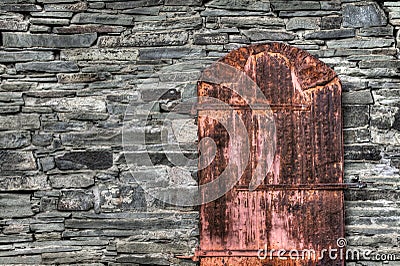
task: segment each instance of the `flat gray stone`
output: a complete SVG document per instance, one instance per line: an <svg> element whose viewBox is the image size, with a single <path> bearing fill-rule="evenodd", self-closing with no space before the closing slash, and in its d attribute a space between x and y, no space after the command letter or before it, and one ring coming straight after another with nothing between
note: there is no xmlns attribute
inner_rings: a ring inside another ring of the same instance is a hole
<svg viewBox="0 0 400 266"><path fill-rule="evenodd" d="M360 61L359 63L359 67L362 68L368 69L375 68L400 68L400 60L369 60L367 61Z"/></svg>
<svg viewBox="0 0 400 266"><path fill-rule="evenodd" d="M240 28L244 27L247 28L251 28L257 25L260 26L280 27L284 26L284 20L279 18L271 17L248 16L247 16L245 17L221 17L220 22L223 26L230 27L236 27Z"/></svg>
<svg viewBox="0 0 400 266"><path fill-rule="evenodd" d="M29 194L16 194L0 193L0 217L5 218L28 217L32 216L34 214L31 208L31 204L30 199L31 195Z"/></svg>
<svg viewBox="0 0 400 266"><path fill-rule="evenodd" d="M59 198L57 209L61 211L79 211L88 210L92 208L93 208L93 194L88 191L82 190L65 190L67 191L62 191L62 193L60 197Z"/></svg>
<svg viewBox="0 0 400 266"><path fill-rule="evenodd" d="M206 7L210 7L217 8L232 10L249 10L260 11L269 12L270 10L270 2L268 1L258 1L238 0L234 1L226 0L213 0L205 4Z"/></svg>
<svg viewBox="0 0 400 266"><path fill-rule="evenodd" d="M102 47L139 46L144 46L142 47L151 46L177 46L186 44L188 40L188 32L184 31L168 31L166 32L142 32L134 33L130 35L122 37L113 37L105 36L99 38L99 46Z"/></svg>
<svg viewBox="0 0 400 266"><path fill-rule="evenodd" d="M29 12L40 11L43 9L39 6L34 4L0 4L0 9L1 11L16 12Z"/></svg>
<svg viewBox="0 0 400 266"><path fill-rule="evenodd" d="M0 20L0 30L3 31L27 31L29 26L29 22L28 21L10 20Z"/></svg>
<svg viewBox="0 0 400 266"><path fill-rule="evenodd" d="M8 33L4 32L6 33L2 33L3 41L3 45L6 47L11 47L24 48L37 47L60 48L70 48L89 47L95 42L97 38L97 34L95 33L80 34L68 35L40 34L16 33Z"/></svg>
<svg viewBox="0 0 400 266"><path fill-rule="evenodd" d="M368 125L369 123L369 107L366 105L352 105L346 106L346 105L342 107L343 109L344 124L344 128L350 128L363 127Z"/></svg>
<svg viewBox="0 0 400 266"><path fill-rule="evenodd" d="M37 168L35 159L33 156L32 152L21 152L10 150L0 150L0 159L1 157L0 166L0 170L3 171L11 171L22 170L20 171L36 170Z"/></svg>
<svg viewBox="0 0 400 266"><path fill-rule="evenodd" d="M35 114L21 114L17 115L0 116L0 130L12 130L31 129L37 129L41 126L40 125L39 115Z"/></svg>
<svg viewBox="0 0 400 266"><path fill-rule="evenodd" d="M55 175L50 175L49 180L51 187L56 188L85 188L94 185L94 174L92 173L73 173L75 174Z"/></svg>
<svg viewBox="0 0 400 266"><path fill-rule="evenodd" d="M138 49L130 48L92 48L90 49L74 49L62 50L61 53L60 58L64 60L77 61L114 61L112 60L119 61L135 61L138 57L139 54Z"/></svg>
<svg viewBox="0 0 400 266"><path fill-rule="evenodd" d="M309 33L304 36L305 39L334 39L345 38L354 37L355 35L355 30L353 29L335 29L333 30L326 30Z"/></svg>
<svg viewBox="0 0 400 266"><path fill-rule="evenodd" d="M73 17L71 21L71 23L80 24L87 24L91 23L95 24L114 25L124 26L124 25L128 26L133 24L134 18L133 16L121 15L122 14L117 15L93 13L79 13Z"/></svg>
<svg viewBox="0 0 400 266"><path fill-rule="evenodd" d="M342 21L342 17L340 16L326 16L321 18L321 29L324 30L334 29L338 29L341 27Z"/></svg>
<svg viewBox="0 0 400 266"><path fill-rule="evenodd" d="M201 6L202 4L202 0L165 0L164 4L167 6L169 5L174 6Z"/></svg>
<svg viewBox="0 0 400 266"><path fill-rule="evenodd" d="M0 191L32 191L36 190L47 189L49 188L47 184L47 176L43 175L28 176L24 176L18 175L20 176L1 176L0 179Z"/></svg>
<svg viewBox="0 0 400 266"><path fill-rule="evenodd" d="M111 74L103 73L98 72L100 73L77 73L69 74L63 73L57 74L57 78L59 83L88 83L97 81L106 80L109 75Z"/></svg>
<svg viewBox="0 0 400 266"><path fill-rule="evenodd" d="M318 29L320 24L321 18L311 18L297 17L299 18L295 18L289 19L289 20L286 25L286 29L289 30L309 29Z"/></svg>
<svg viewBox="0 0 400 266"><path fill-rule="evenodd" d="M44 6L44 10L46 11L65 12L80 12L85 11L88 9L88 5L87 3L82 1L81 2L77 2L75 1L72 3L66 3L61 4L57 3L53 4L45 4Z"/></svg>
<svg viewBox="0 0 400 266"><path fill-rule="evenodd" d="M345 104L356 104L365 105L372 104L374 103L372 95L370 91L368 90L359 90L361 91L344 92L342 95L342 103Z"/></svg>
<svg viewBox="0 0 400 266"><path fill-rule="evenodd" d="M316 1L271 1L272 9L275 11L288 11L297 10L295 11L302 10L320 10L321 6L320 2Z"/></svg>
<svg viewBox="0 0 400 266"><path fill-rule="evenodd" d="M16 70L21 72L25 72L29 71L34 72L46 72L50 73L67 72L75 72L79 71L79 67L73 62L65 61L52 61L50 62L39 62L17 63L16 66Z"/></svg>
<svg viewBox="0 0 400 266"><path fill-rule="evenodd" d="M144 7L161 5L163 4L163 0L140 0L136 1L116 1L118 2L108 3L106 4L106 8L115 9L119 10L130 9L140 7Z"/></svg>
<svg viewBox="0 0 400 266"><path fill-rule="evenodd" d="M29 132L25 131L0 131L0 149L9 149L20 148L25 147L30 145L31 137Z"/></svg>
<svg viewBox="0 0 400 266"><path fill-rule="evenodd" d="M394 39L374 38L354 38L352 39L347 39L326 41L328 48L342 49L349 48L356 48L360 49L364 48L375 48L390 47L394 43Z"/></svg>
<svg viewBox="0 0 400 266"><path fill-rule="evenodd" d="M103 150L99 150L95 151L73 152L68 152L61 156L56 157L55 161L58 168L62 170L68 170L85 169L85 168L93 170L104 170L112 167L113 163L113 155L111 151Z"/></svg>
<svg viewBox="0 0 400 266"><path fill-rule="evenodd" d="M264 40L277 41L286 41L293 40L296 38L296 34L288 33L284 31L269 30L263 29L249 29L251 30L247 30L243 31L244 35L245 35L253 41L260 41Z"/></svg>
<svg viewBox="0 0 400 266"><path fill-rule="evenodd" d="M221 44L225 44L229 42L228 34L224 33L199 33L194 35L194 44L203 45Z"/></svg>
<svg viewBox="0 0 400 266"><path fill-rule="evenodd" d="M162 20L150 21L141 21L135 22L134 31L154 31L158 30L162 31L174 29L180 30L187 29L201 29L203 21L200 16L196 15L196 16L170 18L168 18Z"/></svg>
<svg viewBox="0 0 400 266"><path fill-rule="evenodd" d="M53 52L47 51L17 51L19 52L11 51L0 51L0 62L5 62L9 63L18 62L41 61L49 61L54 59L54 55Z"/></svg>
<svg viewBox="0 0 400 266"><path fill-rule="evenodd" d="M140 186L136 185L121 185L101 184L99 186L100 202L100 206L101 210L105 212L109 211L122 210L127 210L146 211L147 205L145 194L144 190Z"/></svg>
<svg viewBox="0 0 400 266"><path fill-rule="evenodd" d="M348 27L359 28L364 27L383 26L387 24L387 19L385 14L383 10L375 3L369 4L347 4L343 6L343 26Z"/></svg>
<svg viewBox="0 0 400 266"><path fill-rule="evenodd" d="M68 25L70 24L70 20L69 19L59 18L31 18L30 21L30 23L34 24L43 25L57 26Z"/></svg>
<svg viewBox="0 0 400 266"><path fill-rule="evenodd" d="M70 25L72 26L64 27L54 27L53 30L54 33L66 34L93 33L119 33L123 31L124 31L124 27L120 26L99 25Z"/></svg>
<svg viewBox="0 0 400 266"><path fill-rule="evenodd" d="M70 98L72 97L50 98L43 98L29 97L25 97L25 105L29 107L29 106L38 107L51 107L54 111L61 112L97 112L102 113L106 112L106 105L104 100L100 98L96 97L78 97Z"/></svg>

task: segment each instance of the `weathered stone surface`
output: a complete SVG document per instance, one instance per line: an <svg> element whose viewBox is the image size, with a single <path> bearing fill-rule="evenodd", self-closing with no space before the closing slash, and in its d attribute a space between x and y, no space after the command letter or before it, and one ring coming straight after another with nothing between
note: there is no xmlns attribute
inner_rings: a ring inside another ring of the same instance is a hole
<svg viewBox="0 0 400 266"><path fill-rule="evenodd" d="M31 137L29 132L25 131L6 131L4 132L0 132L0 148L3 149L11 149L25 147L29 145L30 143Z"/></svg>
<svg viewBox="0 0 400 266"><path fill-rule="evenodd" d="M79 2L74 1L73 3L59 4L45 4L44 6L44 10L47 11L57 11L55 12L68 11L75 12L86 11L88 7L87 3L83 1L79 1Z"/></svg>
<svg viewBox="0 0 400 266"><path fill-rule="evenodd" d="M322 17L321 20L321 29L324 30L334 29L338 29L341 27L342 21L342 17L340 16L328 16L326 17Z"/></svg>
<svg viewBox="0 0 400 266"><path fill-rule="evenodd" d="M327 41L327 44L328 48L344 49L349 48L359 48L357 49L366 48L373 48L390 47L394 43L394 39L374 38L376 39L370 38L357 39L353 38L355 39L349 39L337 40Z"/></svg>
<svg viewBox="0 0 400 266"><path fill-rule="evenodd" d="M359 29L359 31L358 35L361 36L367 36L365 37L375 36L373 37L380 36L384 37L387 36L393 36L393 30L394 32L393 26L389 25L385 27L379 27L363 28Z"/></svg>
<svg viewBox="0 0 400 266"><path fill-rule="evenodd" d="M194 35L194 44L204 45L219 44L223 44L228 43L228 34L224 33L199 33Z"/></svg>
<svg viewBox="0 0 400 266"><path fill-rule="evenodd" d="M124 27L120 26L116 26L98 25L70 25L72 26L64 27L54 27L53 30L54 33L66 34L81 33L119 33L123 31Z"/></svg>
<svg viewBox="0 0 400 266"><path fill-rule="evenodd" d="M387 130L392 128L396 119L395 115L397 114L397 109L399 108L387 106L372 106L371 111L371 126L376 128L381 129Z"/></svg>
<svg viewBox="0 0 400 266"><path fill-rule="evenodd" d="M284 26L284 22L283 19L272 17L253 17L249 16L247 17L222 17L220 21L221 24L227 27L250 28L257 26L255 25L262 26L279 27Z"/></svg>
<svg viewBox="0 0 400 266"><path fill-rule="evenodd" d="M289 19L289 20L286 25L286 29L289 30L308 29L318 29L320 24L321 20L320 18L304 18L298 17L300 18L295 18Z"/></svg>
<svg viewBox="0 0 400 266"><path fill-rule="evenodd" d="M49 33L51 32L51 28L50 26L40 25L31 25L29 29L31 33Z"/></svg>
<svg viewBox="0 0 400 266"><path fill-rule="evenodd" d="M137 31L164 31L167 29L171 30L172 29L200 29L202 26L202 18L198 15L196 16L184 17L168 18L158 21L149 21L141 22L143 21L135 22L133 35Z"/></svg>
<svg viewBox="0 0 400 266"><path fill-rule="evenodd" d="M97 34L95 33L67 35L37 34L17 33L2 33L3 41L3 45L6 47L16 47L21 48L38 47L61 48L69 48L90 47L94 43L97 38Z"/></svg>
<svg viewBox="0 0 400 266"><path fill-rule="evenodd" d="M367 145L346 145L344 151L345 151L344 156L345 160L380 160L381 158L381 151L378 145L370 145L365 144Z"/></svg>
<svg viewBox="0 0 400 266"><path fill-rule="evenodd" d="M345 144L358 143L369 142L371 139L371 134L369 130L365 128L359 128L357 129L346 129L343 131L344 139Z"/></svg>
<svg viewBox="0 0 400 266"><path fill-rule="evenodd" d="M264 40L277 41L285 41L294 40L296 36L295 34L290 33L283 31L270 30L260 29L249 29L251 30L247 30L243 31L245 35L253 41L260 41Z"/></svg>
<svg viewBox="0 0 400 266"><path fill-rule="evenodd" d="M105 150L98 150L96 151L74 152L65 153L63 156L56 157L55 161L58 168L62 170L71 170L88 168L93 170L98 169L107 169L113 166L113 156L112 152Z"/></svg>
<svg viewBox="0 0 400 266"><path fill-rule="evenodd" d="M40 11L42 10L40 6L32 4L0 4L0 9L1 11L16 12L27 12L36 11Z"/></svg>
<svg viewBox="0 0 400 266"><path fill-rule="evenodd" d="M73 173L75 174L57 175L53 175L49 177L49 182L52 188L84 188L89 187L94 184L94 177L93 173Z"/></svg>
<svg viewBox="0 0 400 266"><path fill-rule="evenodd" d="M37 168L35 159L33 156L32 152L16 151L4 150L0 150L0 159L1 157L0 166L0 170L3 171L11 171L22 170L20 171L35 170Z"/></svg>
<svg viewBox="0 0 400 266"><path fill-rule="evenodd" d="M266 12L270 11L270 3L266 1L255 1L239 0L235 1L223 0L214 0L204 4L208 7L227 9L238 10L249 10L262 11Z"/></svg>
<svg viewBox="0 0 400 266"><path fill-rule="evenodd" d="M67 74L61 73L63 74L57 74L57 78L60 83L86 83L103 80L106 80L109 75L110 77L109 73L85 73Z"/></svg>
<svg viewBox="0 0 400 266"><path fill-rule="evenodd" d="M360 27L383 26L387 24L387 19L384 12L380 8L375 2L370 4L361 4L357 5L349 4L344 5L343 10L343 27L353 27L357 28Z"/></svg>
<svg viewBox="0 0 400 266"><path fill-rule="evenodd" d="M69 19L55 18L31 18L30 21L33 24L46 25L57 26L64 25L68 25L70 24L70 20Z"/></svg>
<svg viewBox="0 0 400 266"><path fill-rule="evenodd" d="M110 211L129 210L144 211L146 210L147 204L145 197L145 193L143 189L139 186L117 185L106 185L102 184L99 186L100 200L100 206L101 210L106 212Z"/></svg>
<svg viewBox="0 0 400 266"><path fill-rule="evenodd" d="M121 132L112 130L111 131L103 130L101 131L80 133L76 133L62 134L61 139L63 144L69 146L82 146L89 145L122 146L122 137Z"/></svg>
<svg viewBox="0 0 400 266"><path fill-rule="evenodd" d="M177 59L187 57L185 58L196 56L200 56L205 55L205 50L196 48L176 47L178 48L152 48L140 49L139 59L142 60L173 59Z"/></svg>
<svg viewBox="0 0 400 266"><path fill-rule="evenodd" d="M311 33L305 35L305 39L334 39L343 38L354 37L355 35L355 30L353 29L336 29L332 30L329 30L319 31Z"/></svg>
<svg viewBox="0 0 400 266"><path fill-rule="evenodd" d="M400 68L400 60L370 60L366 61L360 61L359 66L361 68L371 69L374 68Z"/></svg>
<svg viewBox="0 0 400 266"><path fill-rule="evenodd" d="M23 217L28 217L33 215L32 208L31 210L30 195L28 194L5 194L1 193L0 196L0 217L4 218Z"/></svg>
<svg viewBox="0 0 400 266"><path fill-rule="evenodd" d="M137 49L129 48L120 48L116 49L110 48L94 48L90 49L75 49L65 50L61 51L61 56L60 54L61 59L65 60L76 61L110 61L114 60L119 61L133 61L137 59L139 53Z"/></svg>
<svg viewBox="0 0 400 266"><path fill-rule="evenodd" d="M363 91L344 92L342 95L342 103L345 104L358 104L365 105L372 104L374 103L371 92L368 90L361 90Z"/></svg>
<svg viewBox="0 0 400 266"><path fill-rule="evenodd" d="M43 72L57 73L60 72L75 72L79 71L79 69L77 65L73 62L63 61L53 61L51 62L39 62L17 63L16 66L16 70L19 71L26 72L24 71Z"/></svg>
<svg viewBox="0 0 400 266"><path fill-rule="evenodd" d="M202 0L165 0L164 4L168 6L168 5L175 6L200 6L202 4Z"/></svg>
<svg viewBox="0 0 400 266"><path fill-rule="evenodd" d="M63 211L79 211L88 210L92 208L93 208L93 194L88 191L82 190L65 190L67 191L62 191L62 194L59 199L57 209Z"/></svg>
<svg viewBox="0 0 400 266"><path fill-rule="evenodd" d="M314 1L272 1L271 3L273 11L282 11L301 10L320 10L321 6L320 2Z"/></svg>
<svg viewBox="0 0 400 266"><path fill-rule="evenodd" d="M146 32L134 33L131 35L123 37L111 37L105 36L99 38L99 46L101 47L138 46L172 46L183 45L187 43L188 39L188 33L185 31L169 31L167 32Z"/></svg>
<svg viewBox="0 0 400 266"><path fill-rule="evenodd" d="M44 175L41 175L37 176L0 176L0 191L30 191L35 190L46 189L48 188L47 181L47 177Z"/></svg>
<svg viewBox="0 0 400 266"><path fill-rule="evenodd" d="M158 253L163 253L168 252L179 253L183 254L190 251L187 245L175 243L153 243L133 242L122 242L117 244L117 251L121 253L141 254Z"/></svg>
<svg viewBox="0 0 400 266"><path fill-rule="evenodd" d="M76 14L71 21L71 23L82 24L86 24L91 23L95 24L114 25L122 26L123 25L128 25L126 26L132 25L134 20L133 16L120 15L102 14L80 13Z"/></svg>
<svg viewBox="0 0 400 266"><path fill-rule="evenodd" d="M54 111L61 112L105 112L106 108L105 101L99 98L81 97L70 98L64 97L66 98L42 98L26 97L25 102L26 106L46 106L51 107Z"/></svg>
<svg viewBox="0 0 400 266"><path fill-rule="evenodd" d="M31 13L32 17L36 17L53 18L72 18L73 14L73 12L53 12L50 11L46 12L33 12Z"/></svg>
<svg viewBox="0 0 400 266"><path fill-rule="evenodd" d="M27 31L29 26L29 22L28 21L10 20L0 20L0 30L3 31Z"/></svg>
<svg viewBox="0 0 400 266"><path fill-rule="evenodd" d="M9 63L18 62L41 61L46 61L53 60L54 56L53 52L47 51L20 51L16 52L12 51L0 51L0 62L5 62Z"/></svg>
<svg viewBox="0 0 400 266"><path fill-rule="evenodd" d="M352 106L343 106L344 126L345 128L356 127L362 127L368 125L369 117L369 110L368 106L356 105Z"/></svg>
<svg viewBox="0 0 400 266"><path fill-rule="evenodd" d="M0 130L11 130L30 129L37 129L41 126L40 125L39 115L35 114L22 114L18 115L0 116Z"/></svg>
<svg viewBox="0 0 400 266"><path fill-rule="evenodd" d="M111 9L119 9L117 10L130 9L140 7L154 6L162 4L164 2L161 0L141 0L137 1L128 1L122 2L124 1L119 1L112 3L108 3L106 4L106 8Z"/></svg>

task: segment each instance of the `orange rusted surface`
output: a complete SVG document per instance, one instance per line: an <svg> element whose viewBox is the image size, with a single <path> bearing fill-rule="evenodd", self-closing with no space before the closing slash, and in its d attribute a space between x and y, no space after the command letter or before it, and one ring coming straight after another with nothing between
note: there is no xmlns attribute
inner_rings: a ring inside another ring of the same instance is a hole
<svg viewBox="0 0 400 266"><path fill-rule="evenodd" d="M245 124L251 146L249 163L237 185L221 198L201 206L200 213L200 243L198 254L201 266L214 265L240 266L267 265L281 266L298 265L344 265L344 260L339 258L333 260L326 256L322 259L314 258L280 259L274 254L262 260L257 257L257 251L261 249L274 250L315 250L318 254L324 249L337 249L337 239L344 237L344 217L343 194L343 148L341 102L341 84L334 71L305 51L280 43L271 43L244 47L230 53L218 61L229 65L247 74L259 87L265 96L258 104L268 104L272 109L276 127L276 151L272 167L264 179L263 184L253 191L247 189L256 168L256 163L260 148L259 113L263 112L262 108L252 109L241 97L224 85L207 82L198 82L198 95L216 98L235 107L235 110L214 110L214 119L209 118L207 111L200 109L198 114L199 140L206 137L212 138L216 143L216 153L213 162L207 167L199 171L199 184L208 183L219 176L230 161L239 164L244 160L240 154L228 157L230 136L215 117L227 117L234 121L232 112L236 112Z"/></svg>

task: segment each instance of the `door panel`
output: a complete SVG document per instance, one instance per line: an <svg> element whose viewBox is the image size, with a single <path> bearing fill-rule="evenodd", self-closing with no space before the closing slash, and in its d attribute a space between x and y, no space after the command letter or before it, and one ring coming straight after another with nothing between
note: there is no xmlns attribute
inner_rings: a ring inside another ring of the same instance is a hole
<svg viewBox="0 0 400 266"><path fill-rule="evenodd" d="M228 156L232 132L228 132L217 119L224 119L234 124L239 117L247 129L250 146L250 157L245 171L235 186L221 198L201 206L200 213L200 246L197 254L202 265L344 265L344 259L318 258L278 258L277 252L272 252L262 261L257 256L260 249L277 251L283 249L289 252L294 249L299 252L312 249L318 254L324 249L337 249L337 239L344 237L343 174L343 149L341 103L341 84L335 73L324 64L307 53L296 48L278 43L271 43L246 47L235 50L219 61L245 73L257 84L265 97L252 99L260 106L268 106L272 111L276 129L273 133L261 127L263 117L267 116L267 109L255 108L227 85L203 81L198 84L198 96L214 97L234 108L229 110L217 109L211 113L200 108L198 115L199 140L208 137L216 141L216 153L212 163L200 162L199 183L204 184L216 179L229 164L240 165L247 161L239 154ZM272 168L259 172L258 160L268 139L272 139L276 131L276 145ZM254 175L261 175L263 182L253 192L248 187ZM234 179L239 174L232 169L231 175ZM200 141L200 150L207 150Z"/></svg>

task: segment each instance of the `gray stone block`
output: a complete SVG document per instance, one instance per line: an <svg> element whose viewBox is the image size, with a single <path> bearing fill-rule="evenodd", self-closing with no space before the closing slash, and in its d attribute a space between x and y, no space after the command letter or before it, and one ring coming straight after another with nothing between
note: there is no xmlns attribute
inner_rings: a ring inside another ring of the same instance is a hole
<svg viewBox="0 0 400 266"><path fill-rule="evenodd" d="M106 105L105 101L101 98L97 97L78 97L70 98L72 97L59 98L41 98L31 97L25 96L25 105L29 107L29 106L38 107L51 107L54 111L61 112L106 112ZM49 95L51 97L55 97L53 96Z"/></svg>
<svg viewBox="0 0 400 266"><path fill-rule="evenodd" d="M85 168L94 170L98 169L98 170L111 168L113 164L113 156L112 152L105 150L98 150L96 151L72 152L65 153L63 156L56 157L55 161L58 168L62 170L66 170L85 169Z"/></svg>
<svg viewBox="0 0 400 266"><path fill-rule="evenodd" d="M7 20L0 20L0 30L3 31L27 31L29 26L29 22L27 21L9 20L9 19Z"/></svg>
<svg viewBox="0 0 400 266"><path fill-rule="evenodd" d="M400 60L369 60L367 61L360 61L359 63L359 67L362 68L368 69L379 68L396 68L394 69L400 68Z"/></svg>
<svg viewBox="0 0 400 266"><path fill-rule="evenodd" d="M61 53L60 58L64 60L77 61L114 61L112 60L119 61L135 61L139 55L138 49L130 48L93 48L89 49L74 49L62 50Z"/></svg>
<svg viewBox="0 0 400 266"><path fill-rule="evenodd" d="M321 21L321 18L313 18L307 17L301 18L303 17L297 17L299 18L295 18L289 19L289 20L286 25L286 29L289 30L309 29L318 29Z"/></svg>
<svg viewBox="0 0 400 266"><path fill-rule="evenodd" d="M248 28L252 28L258 25L259 26L281 27L285 26L284 25L284 20L279 18L271 17L245 16L247 17L221 17L220 22L223 26L229 27Z"/></svg>
<svg viewBox="0 0 400 266"><path fill-rule="evenodd" d="M123 37L108 37L110 36L99 37L99 47L111 47L142 46L174 46L183 45L187 43L188 39L188 33L185 31L169 31L165 32L142 32L134 33L130 35Z"/></svg>
<svg viewBox="0 0 400 266"><path fill-rule="evenodd" d="M82 1L78 2L74 1L73 3L57 4L59 3L51 4L45 4L44 6L44 10L47 11L66 12L80 12L85 11L89 8L88 7L87 3Z"/></svg>
<svg viewBox="0 0 400 266"><path fill-rule="evenodd" d="M358 39L354 38L353 39L349 39L337 40L327 41L327 44L328 48L342 49L353 48L363 49L389 47L393 45L394 41L393 39L389 38L356 38ZM365 50L364 53L365 55Z"/></svg>
<svg viewBox="0 0 400 266"><path fill-rule="evenodd" d="M230 10L249 10L260 11L269 12L270 10L270 2L268 1L255 1L239 0L235 1L225 0L214 0L205 3L205 6L209 7L225 9Z"/></svg>
<svg viewBox="0 0 400 266"><path fill-rule="evenodd" d="M387 24L387 19L385 14L383 10L375 3L369 4L348 4L344 5L343 10L343 27L352 27L356 28L376 26L383 26Z"/></svg>
<svg viewBox="0 0 400 266"><path fill-rule="evenodd" d="M94 174L92 173L72 173L74 174L52 175L49 178L49 182L52 188L85 188L94 185Z"/></svg>
<svg viewBox="0 0 400 266"><path fill-rule="evenodd" d="M97 34L95 33L80 34L68 35L40 34L16 33L2 33L3 41L3 45L6 47L13 47L24 48L37 47L60 48L70 48L89 47L95 42L97 38Z"/></svg>
<svg viewBox="0 0 400 266"><path fill-rule="evenodd" d="M288 41L293 40L297 37L295 36L297 35L283 31L270 30L262 29L249 29L251 30L247 30L243 31L244 35L246 35L250 40L255 41L269 40L272 41Z"/></svg>
<svg viewBox="0 0 400 266"><path fill-rule="evenodd" d="M177 59L184 58L199 57L204 56L206 55L206 51L202 49L196 48L180 47L172 48L166 47L164 48L152 48L140 49L139 52L139 60L149 60L172 59Z"/></svg>
<svg viewBox="0 0 400 266"><path fill-rule="evenodd" d="M354 37L355 35L355 30L353 29L335 29L333 30L326 30L309 33L304 36L305 39L334 39L345 38Z"/></svg>
<svg viewBox="0 0 400 266"><path fill-rule="evenodd" d="M123 26L118 26L98 25L70 25L72 26L64 27L54 27L53 30L54 33L64 34L89 33L119 33L125 30Z"/></svg>
<svg viewBox="0 0 400 266"><path fill-rule="evenodd" d="M344 92L342 95L342 103L345 104L352 104L367 105L372 104L374 103L371 92L368 90L362 90L360 91Z"/></svg>
<svg viewBox="0 0 400 266"><path fill-rule="evenodd" d="M305 10L320 10L321 6L320 2L316 1L271 1L272 9L272 10L276 11L280 11Z"/></svg>
<svg viewBox="0 0 400 266"><path fill-rule="evenodd" d="M79 71L79 69L77 65L73 62L63 61L53 61L49 62L39 62L17 63L16 66L16 70L19 71L24 72L28 71L35 72L47 72L51 73L66 72L75 72Z"/></svg>
<svg viewBox="0 0 400 266"><path fill-rule="evenodd" d="M6 4L2 3L4 4L0 4L0 9L1 11L14 12L28 12L41 11L42 9L40 6L32 4Z"/></svg>
<svg viewBox="0 0 400 266"><path fill-rule="evenodd" d="M164 4L168 6L168 5L173 6L201 6L202 4L202 0L165 0Z"/></svg>
<svg viewBox="0 0 400 266"><path fill-rule="evenodd" d="M1 157L0 166L0 170L3 171L19 171L17 170L23 171L36 170L37 168L36 162L32 152L19 151L1 150L0 151L0 159Z"/></svg>
<svg viewBox="0 0 400 266"><path fill-rule="evenodd" d="M57 26L64 25L68 25L70 24L70 20L69 19L57 18L31 18L30 21L30 23L34 24L43 25Z"/></svg>
<svg viewBox="0 0 400 266"><path fill-rule="evenodd" d="M321 28L322 30L339 29L341 26L343 18L340 16L327 16L321 18Z"/></svg>
<svg viewBox="0 0 400 266"><path fill-rule="evenodd" d="M143 7L154 6L163 4L163 1L161 0L139 0L137 1L119 1L112 3L107 3L106 6L107 9L115 9L119 10L130 9L139 7Z"/></svg>
<svg viewBox="0 0 400 266"><path fill-rule="evenodd" d="M95 24L114 25L122 26L126 25L127 26L132 25L134 20L133 16L121 15L102 14L100 13L95 14L93 13L79 13L73 17L71 21L71 23L80 24L87 24L91 23Z"/></svg>
<svg viewBox="0 0 400 266"><path fill-rule="evenodd" d="M92 209L94 204L93 200L94 198L93 194L88 191L82 190L64 190L66 191L62 191L62 193L60 197L59 198L57 209L61 211L82 211Z"/></svg>
<svg viewBox="0 0 400 266"><path fill-rule="evenodd" d="M344 128L359 127L363 127L367 125L368 125L369 119L369 110L368 106L358 105L353 105L349 106L343 106L344 127Z"/></svg>
<svg viewBox="0 0 400 266"><path fill-rule="evenodd" d="M30 145L30 143L31 137L29 132L25 131L6 131L4 132L0 132L0 149L9 149L20 148L25 147Z"/></svg>
<svg viewBox="0 0 400 266"><path fill-rule="evenodd" d="M43 175L22 175L16 176L10 175L6 175L4 176L0 176L0 191L4 192L5 191L31 191L44 189L48 189L47 180L47 176Z"/></svg>
<svg viewBox="0 0 400 266"><path fill-rule="evenodd" d="M111 75L108 73L80 73L70 74L60 73L62 74L57 74L57 78L59 83L88 83L98 81L105 80Z"/></svg>
<svg viewBox="0 0 400 266"><path fill-rule="evenodd" d="M0 217L4 218L23 217L28 217L33 216L33 212L31 208L30 195L31 194L15 194L1 193L0 196Z"/></svg>
<svg viewBox="0 0 400 266"><path fill-rule="evenodd" d="M194 44L203 45L220 44L224 44L228 43L228 34L224 33L199 33L194 35Z"/></svg>
<svg viewBox="0 0 400 266"><path fill-rule="evenodd" d="M368 160L377 161L381 159L382 158L381 153L381 149L379 146L375 145L367 144L363 144L365 145L345 145L344 152L344 156L345 160Z"/></svg>
<svg viewBox="0 0 400 266"><path fill-rule="evenodd" d="M31 129L37 129L41 126L40 125L39 115L35 114L21 114L17 115L0 116L0 130L12 130Z"/></svg>
<svg viewBox="0 0 400 266"><path fill-rule="evenodd" d="M100 207L101 211L106 212L111 212L131 210L142 211L146 211L147 207L147 204L144 190L140 186L134 185L121 185L103 184L99 184L100 203Z"/></svg>
<svg viewBox="0 0 400 266"><path fill-rule="evenodd" d="M10 51L0 51L0 62L12 63L17 62L41 61L49 61L54 59L54 55L53 52L47 51L20 51L16 52Z"/></svg>

